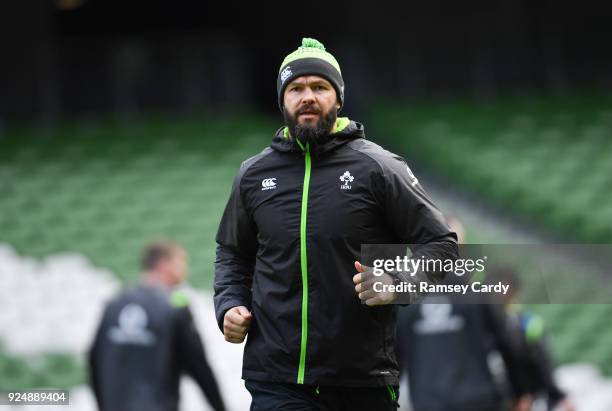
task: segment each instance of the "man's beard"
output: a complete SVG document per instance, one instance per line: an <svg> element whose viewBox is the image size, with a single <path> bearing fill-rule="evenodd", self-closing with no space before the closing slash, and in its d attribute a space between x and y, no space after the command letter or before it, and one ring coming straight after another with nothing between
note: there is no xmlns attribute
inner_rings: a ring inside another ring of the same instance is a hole
<svg viewBox="0 0 612 411"><path fill-rule="evenodd" d="M283 112L284 119L290 134L294 138L298 138L303 145L309 144L313 148L318 145L321 138L330 134L337 119L337 109L333 106L327 113L323 113L311 105L299 108L294 115L291 115L286 108ZM298 116L304 112L315 112L319 116L316 123L310 122L306 122L303 124L298 123Z"/></svg>

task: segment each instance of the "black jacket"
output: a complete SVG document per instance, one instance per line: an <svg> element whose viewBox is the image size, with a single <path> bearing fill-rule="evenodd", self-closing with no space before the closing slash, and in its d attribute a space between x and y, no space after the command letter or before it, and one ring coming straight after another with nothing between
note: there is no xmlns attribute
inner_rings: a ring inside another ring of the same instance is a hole
<svg viewBox="0 0 612 411"><path fill-rule="evenodd" d="M338 131L319 142L317 147L303 147L289 136L285 128L278 131L270 147L243 163L237 176L218 231L214 297L217 319L222 330L224 313L232 307L242 305L252 309L253 319L245 347L243 373L245 379L327 385L368 386L398 383L398 368L394 352L396 307L392 306L368 307L360 303L351 280L355 273L354 260L360 260L361 244L423 244L438 255L456 256L456 239L445 223L443 217L422 189L402 158L365 139L362 125L344 118L338 121Z"/></svg>
<svg viewBox="0 0 612 411"><path fill-rule="evenodd" d="M184 372L192 376L206 395L214 410L220 411L225 409L213 374L207 362L202 344L184 295L178 291L171 294L160 288L142 286L123 293L110 302L105 310L89 355L91 383L100 411L174 411L178 409L180 375Z"/></svg>
<svg viewBox="0 0 612 411"><path fill-rule="evenodd" d="M408 373L411 401L416 411L471 411L501 409L504 398L497 386L488 364L488 356L494 350L499 352L504 360L513 397L517 398L526 392L524 367L519 345L515 343L516 337L506 323L505 314L501 305L479 304L450 304L441 297L423 304L401 308L399 312L397 350L402 371Z"/></svg>

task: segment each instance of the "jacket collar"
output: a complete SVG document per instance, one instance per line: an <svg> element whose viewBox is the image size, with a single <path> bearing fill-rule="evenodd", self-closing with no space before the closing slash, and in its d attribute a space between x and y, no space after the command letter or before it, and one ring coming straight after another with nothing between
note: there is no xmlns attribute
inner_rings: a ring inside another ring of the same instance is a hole
<svg viewBox="0 0 612 411"><path fill-rule="evenodd" d="M316 152L317 156L330 152L352 140L360 138L365 138L364 126L360 122L353 121L346 117L339 117L336 122L336 131L324 137L318 142ZM304 149L302 143L291 136L286 126L278 129L272 141L271 147L277 151L286 152L292 152L303 153Z"/></svg>

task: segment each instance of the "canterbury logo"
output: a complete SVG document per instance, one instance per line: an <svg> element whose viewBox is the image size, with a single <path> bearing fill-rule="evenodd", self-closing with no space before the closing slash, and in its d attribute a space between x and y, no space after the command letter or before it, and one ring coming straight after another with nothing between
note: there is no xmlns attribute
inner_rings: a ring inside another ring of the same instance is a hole
<svg viewBox="0 0 612 411"><path fill-rule="evenodd" d="M290 66L288 66L280 73L281 83L284 83L288 77L292 75L292 71Z"/></svg>
<svg viewBox="0 0 612 411"><path fill-rule="evenodd" d="M413 187L417 185L419 181L418 181L417 177L416 177L408 166L406 166L407 171L409 176L411 179L412 180L411 185Z"/></svg>
<svg viewBox="0 0 612 411"><path fill-rule="evenodd" d="M261 181L263 182L261 183L262 187L262 191L266 190L275 189L276 189L276 178L267 178Z"/></svg>

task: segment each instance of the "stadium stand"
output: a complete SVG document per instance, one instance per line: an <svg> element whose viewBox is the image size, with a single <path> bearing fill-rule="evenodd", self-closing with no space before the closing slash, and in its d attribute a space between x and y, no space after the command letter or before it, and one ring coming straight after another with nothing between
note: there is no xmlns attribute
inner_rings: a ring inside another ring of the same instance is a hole
<svg viewBox="0 0 612 411"><path fill-rule="evenodd" d="M414 107L398 104L379 104L373 116L377 124L384 124L385 137L390 140L410 158L472 193L487 198L493 204L537 225L543 225L566 242L609 243L612 239L612 193L609 189L612 181L612 99L603 97L582 97L570 99L518 98L495 103L420 104Z"/></svg>
<svg viewBox="0 0 612 411"><path fill-rule="evenodd" d="M276 124L264 126L263 120L241 116L239 121L216 119L174 121L158 119L122 124L72 125L56 128L47 135L39 135L34 129L18 132L0 141L0 231L2 240L12 245L20 252L39 257L58 252L78 251L87 256L97 265L109 268L125 280L133 279L137 271L139 250L146 241L157 235L172 237L186 246L190 254L193 268L192 281L196 286L210 287L214 256L214 235L234 176L242 160L266 147Z"/></svg>

